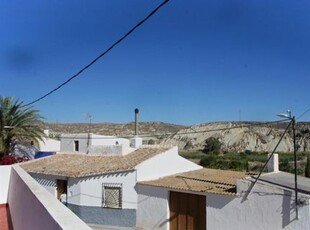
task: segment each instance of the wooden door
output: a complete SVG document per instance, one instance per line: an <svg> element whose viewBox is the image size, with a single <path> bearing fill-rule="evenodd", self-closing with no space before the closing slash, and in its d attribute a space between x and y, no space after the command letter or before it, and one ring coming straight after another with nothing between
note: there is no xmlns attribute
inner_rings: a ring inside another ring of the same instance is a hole
<svg viewBox="0 0 310 230"><path fill-rule="evenodd" d="M56 181L57 191L57 199L60 199L60 195L64 193L67 194L67 181L65 180L58 180Z"/></svg>
<svg viewBox="0 0 310 230"><path fill-rule="evenodd" d="M170 199L169 203L170 211L170 230L206 230L206 197L204 196L192 194L183 193L175 192L170 192Z"/></svg>

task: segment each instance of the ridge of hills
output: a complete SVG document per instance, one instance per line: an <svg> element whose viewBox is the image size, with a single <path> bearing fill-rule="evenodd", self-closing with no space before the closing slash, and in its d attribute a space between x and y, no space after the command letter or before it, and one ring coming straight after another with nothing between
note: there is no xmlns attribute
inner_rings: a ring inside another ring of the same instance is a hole
<svg viewBox="0 0 310 230"><path fill-rule="evenodd" d="M200 150L204 148L205 140L211 137L218 139L222 144L222 151L231 152L243 152L247 150L258 152L272 152L276 145L280 139L282 134L289 123L274 123L250 122L215 122L196 125L180 130L179 132L164 139L161 143L165 145L177 145L179 149L192 150ZM298 151L303 152L310 152L310 122L300 122L296 124L296 136ZM292 130L290 127L288 131L277 148L277 152L293 152L293 143Z"/></svg>
<svg viewBox="0 0 310 230"><path fill-rule="evenodd" d="M204 146L206 138L214 137L219 139L222 144L222 150L232 152L242 152L246 150L261 152L271 152L274 148L288 124L287 122L277 123L249 122L213 122L189 126L159 122L139 122L139 133L143 138L145 144L148 144L151 139L153 143L165 145L177 145L182 150L201 150ZM134 122L124 124L114 123L92 123L91 125L87 123L43 123L39 125L43 129L49 129L51 134L58 135L61 133L85 133L89 132L102 135L111 135L123 137L129 137L134 135ZM296 134L298 146L298 151L306 152L310 152L310 122L298 122L296 125ZM285 135L277 150L279 152L293 152L293 141L291 128Z"/></svg>
<svg viewBox="0 0 310 230"><path fill-rule="evenodd" d="M118 123L92 123L91 125L88 123L43 123L39 125L43 129L49 129L51 133L85 133L89 132L101 135L126 136L134 135L135 125L133 121L129 123L122 124ZM187 126L182 125L172 124L161 122L139 122L139 135L147 135L158 134L173 133L177 132L182 129L187 128Z"/></svg>

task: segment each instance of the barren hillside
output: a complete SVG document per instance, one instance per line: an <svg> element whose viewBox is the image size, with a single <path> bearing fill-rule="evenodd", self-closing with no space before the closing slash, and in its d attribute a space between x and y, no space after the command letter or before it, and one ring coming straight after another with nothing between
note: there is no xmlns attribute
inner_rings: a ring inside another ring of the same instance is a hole
<svg viewBox="0 0 310 230"><path fill-rule="evenodd" d="M161 143L166 145L177 145L181 149L202 149L207 138L212 137L219 139L222 144L222 151L230 151L241 152L247 150L262 152L270 152L274 149L287 125L287 123L263 125L259 123L255 122L242 123L236 122L219 122L217 123L211 123L191 126L191 127L180 130L177 134L165 138ZM298 123L296 127L296 131L299 149L297 151L310 151L310 123ZM293 152L293 146L292 133L290 129L289 131L284 137L277 150L280 152Z"/></svg>
<svg viewBox="0 0 310 230"><path fill-rule="evenodd" d="M94 123L90 125L86 123L44 123L39 125L44 129L49 129L51 133L86 133L90 131L92 133L104 135L126 136L130 136L134 134L134 123L132 122L124 124L108 123ZM139 122L139 134L148 136L154 134L158 134L173 133L177 132L182 129L186 128L186 126L180 125L171 124L160 122Z"/></svg>

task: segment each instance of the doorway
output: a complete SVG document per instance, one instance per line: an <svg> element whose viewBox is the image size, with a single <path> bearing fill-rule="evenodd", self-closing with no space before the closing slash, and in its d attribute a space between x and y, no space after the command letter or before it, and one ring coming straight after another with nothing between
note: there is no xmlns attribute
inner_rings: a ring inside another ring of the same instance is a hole
<svg viewBox="0 0 310 230"><path fill-rule="evenodd" d="M206 230L206 196L170 191L169 210L170 208L170 230Z"/></svg>

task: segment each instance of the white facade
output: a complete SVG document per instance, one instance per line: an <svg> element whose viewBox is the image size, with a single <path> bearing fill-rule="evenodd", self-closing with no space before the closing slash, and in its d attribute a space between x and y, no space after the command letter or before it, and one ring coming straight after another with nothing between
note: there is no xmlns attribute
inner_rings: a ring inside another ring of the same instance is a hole
<svg viewBox="0 0 310 230"><path fill-rule="evenodd" d="M108 136L98 135L90 133L91 134L83 133L79 134L62 134L60 138L61 142L60 151L63 152L71 152L82 153L97 154L104 155L115 154L119 154L123 155L129 153L135 149L130 148L130 144L128 139L122 138L118 138L114 136Z"/></svg>
<svg viewBox="0 0 310 230"><path fill-rule="evenodd" d="M6 204L7 202L7 198L9 189L9 185L11 170L11 165L7 165L9 166L0 166L0 180L1 184L0 195L0 204Z"/></svg>
<svg viewBox="0 0 310 230"><path fill-rule="evenodd" d="M43 140L41 141L39 141L39 149L40 151L55 152L59 152L60 150L60 142L61 141L50 138L43 138Z"/></svg>
<svg viewBox="0 0 310 230"><path fill-rule="evenodd" d="M246 201L242 199L250 184L250 181L240 180L237 184L238 192L242 196L233 196L203 193L206 197L206 229L211 230L225 229L234 230L246 229L249 230L257 230L300 229L309 229L310 223L310 210L309 201L310 197L305 195L300 195L301 199L305 202L299 206L299 220L295 219L295 213L294 192L275 186L257 183ZM137 189L138 193L137 226L144 229L156 229L169 230L169 193L170 189L139 184ZM186 190L185 193L191 193Z"/></svg>
<svg viewBox="0 0 310 230"><path fill-rule="evenodd" d="M73 178L69 178L68 189L68 203L84 206L102 207L103 191L103 184L113 183L117 183L122 185L122 208L127 209L137 209L137 194L135 190L136 178L136 171L126 171L128 172L106 174L95 177ZM79 199L76 198L79 197Z"/></svg>
<svg viewBox="0 0 310 230"><path fill-rule="evenodd" d="M157 155L149 159L144 161L136 167L137 171L137 181L141 181L154 180L166 176L189 171L201 169L202 167L178 155L178 147L173 147L165 152Z"/></svg>
<svg viewBox="0 0 310 230"><path fill-rule="evenodd" d="M163 188L144 185L137 185L138 199L138 205L137 212L136 227L144 229L152 229L165 230L169 229L169 190Z"/></svg>
<svg viewBox="0 0 310 230"><path fill-rule="evenodd" d="M142 163L136 166L135 170L127 171L120 173L108 173L96 176L92 176L79 178L69 178L57 176L32 173L31 174L36 180L52 194L56 197L56 179L68 180L68 203L77 205L98 207L102 206L102 187L103 183L117 183L122 184L122 208L129 209L137 209L137 203L138 197L136 189L136 184L138 181L151 180L157 179L161 177L183 172L200 169L201 167L192 162L185 159L178 155L177 146L168 150L142 162Z"/></svg>

